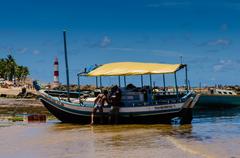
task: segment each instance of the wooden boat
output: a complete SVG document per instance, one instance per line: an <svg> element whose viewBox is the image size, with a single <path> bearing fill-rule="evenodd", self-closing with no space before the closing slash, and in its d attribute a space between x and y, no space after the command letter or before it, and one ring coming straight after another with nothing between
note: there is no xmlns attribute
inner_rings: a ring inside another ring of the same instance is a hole
<svg viewBox="0 0 240 158"><path fill-rule="evenodd" d="M202 93L195 107L196 110L201 109L229 109L233 108L240 107L240 97L235 91L222 89L214 88L215 89L211 89L206 93Z"/></svg>
<svg viewBox="0 0 240 158"><path fill-rule="evenodd" d="M121 104L119 112L119 123L170 123L173 118L179 118L181 123L191 123L192 119L192 109L198 100L199 96L192 91L188 90L187 65L179 64L169 64L149 63L127 62L120 62L116 63L111 63L102 65L88 72L85 71L78 74L78 82L81 77L96 77L96 79L100 79L100 88L103 88L101 83L102 77L115 76L119 78L119 86L122 92ZM82 99L77 98L73 99L68 96L68 98L62 98L59 96L51 96L46 90L41 90L36 82L34 82L34 87L38 90L39 98L45 107L57 118L63 122L86 124L90 124L90 117L94 106L93 102L95 98L90 96L90 97ZM186 91L182 92L178 92L177 80L176 76L177 72L185 67L186 81ZM154 92L152 86L152 75L159 75L159 74L163 75L163 79L164 85L163 92ZM165 89L165 74L174 74L175 80L175 91L172 93L167 93ZM135 87L129 90L126 84L126 76L132 76L134 75L141 77L141 87ZM107 118L110 111L110 104L103 108L104 109L103 113L97 113L96 122L100 121L98 116L104 116L104 122L107 123ZM150 80L149 86L143 86L143 75L148 75ZM124 86L121 86L121 78L124 78Z"/></svg>

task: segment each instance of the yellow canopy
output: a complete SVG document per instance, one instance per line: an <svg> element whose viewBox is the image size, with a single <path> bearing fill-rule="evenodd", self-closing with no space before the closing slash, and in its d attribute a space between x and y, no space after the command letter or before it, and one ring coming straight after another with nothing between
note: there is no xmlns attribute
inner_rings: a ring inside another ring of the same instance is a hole
<svg viewBox="0 0 240 158"><path fill-rule="evenodd" d="M177 71L181 68L182 65L180 64L166 64L150 63L130 62L115 62L117 63L113 63L105 64L88 73L87 76L122 76L135 75L154 74L160 74L173 73Z"/></svg>

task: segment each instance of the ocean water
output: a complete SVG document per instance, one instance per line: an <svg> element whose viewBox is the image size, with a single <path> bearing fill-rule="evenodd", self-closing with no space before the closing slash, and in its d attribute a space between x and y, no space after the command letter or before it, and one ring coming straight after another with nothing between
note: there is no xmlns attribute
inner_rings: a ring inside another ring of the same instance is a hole
<svg viewBox="0 0 240 158"><path fill-rule="evenodd" d="M41 158L45 157L50 158L73 158L80 157L84 158L93 157L104 158L113 157L126 158L124 157L149 158L177 158L236 158L240 157L240 111L233 110L224 112L214 111L210 112L205 115L197 115L196 113L191 125L166 125L162 124L150 125L97 125L93 126L87 125L63 124L56 120L50 121L43 123L11 122L2 120L0 123L0 157L7 158Z"/></svg>

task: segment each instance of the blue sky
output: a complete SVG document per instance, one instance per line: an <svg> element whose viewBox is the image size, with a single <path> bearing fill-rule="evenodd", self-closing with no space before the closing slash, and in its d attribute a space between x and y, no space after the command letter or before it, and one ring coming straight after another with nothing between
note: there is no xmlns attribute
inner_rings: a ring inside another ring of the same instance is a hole
<svg viewBox="0 0 240 158"><path fill-rule="evenodd" d="M60 67L60 78L61 82L65 82L62 30L67 29L70 75L70 82L76 82L76 73L85 67L92 64L100 64L119 61L135 61L150 62L179 63L181 55L183 57L183 61L189 65L189 76L192 85L198 85L200 81L202 85L229 84L233 85L240 84L240 57L239 53L240 47L240 1L233 0L203 1L191 1L183 0L179 1L161 0L147 0L95 1L53 0L49 1L43 0L39 1L21 0L23 1L11 0L6 1L1 1L0 10L0 57L4 57L8 54L12 54L16 59L18 63L29 67L32 79L38 79L44 82L51 82L53 79L53 62L56 55L59 59ZM115 83L114 79L108 79L107 83ZM155 76L156 82L160 84L159 76ZM89 83L85 79L83 83Z"/></svg>

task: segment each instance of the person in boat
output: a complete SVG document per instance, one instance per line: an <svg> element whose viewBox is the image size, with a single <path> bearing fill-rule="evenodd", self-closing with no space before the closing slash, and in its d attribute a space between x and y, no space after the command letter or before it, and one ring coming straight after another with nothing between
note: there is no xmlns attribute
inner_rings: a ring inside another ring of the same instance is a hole
<svg viewBox="0 0 240 158"><path fill-rule="evenodd" d="M136 86L130 83L130 85L129 83L126 87L127 90L133 90L137 88Z"/></svg>
<svg viewBox="0 0 240 158"><path fill-rule="evenodd" d="M120 108L122 93L121 95L121 91L117 85L113 86L115 87L112 87L110 96L111 108L109 116L109 123L114 121L115 124L119 123L118 122L119 108Z"/></svg>
<svg viewBox="0 0 240 158"><path fill-rule="evenodd" d="M106 90L104 90L102 94L101 92L96 98L94 102L94 106L91 117L91 124L94 124L94 118L97 111L98 109L100 113L104 113L103 112L103 107L106 102L109 104L108 97L108 91ZM100 123L103 123L103 115L101 114Z"/></svg>

